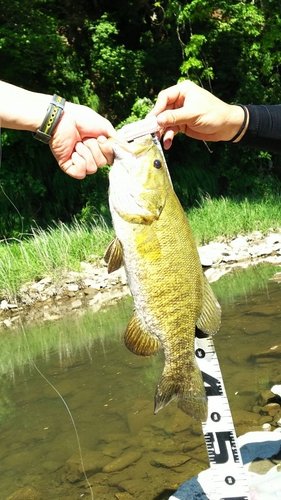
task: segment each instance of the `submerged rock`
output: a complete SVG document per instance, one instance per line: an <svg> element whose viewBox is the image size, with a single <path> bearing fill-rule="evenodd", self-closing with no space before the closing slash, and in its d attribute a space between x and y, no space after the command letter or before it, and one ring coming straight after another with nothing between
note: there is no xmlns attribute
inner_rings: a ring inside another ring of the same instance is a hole
<svg viewBox="0 0 281 500"><path fill-rule="evenodd" d="M139 451L132 451L134 450L125 452L119 457L111 461L104 467L103 468L103 472L107 473L118 472L116 471L121 471L137 462L137 461L141 459L142 455L143 454Z"/></svg>
<svg viewBox="0 0 281 500"><path fill-rule="evenodd" d="M32 487L23 487L14 492L13 494L6 498L6 500L44 500L44 496Z"/></svg>
<svg viewBox="0 0 281 500"><path fill-rule="evenodd" d="M172 468L176 468L184 464L190 460L191 460L191 457L185 454L181 454L173 453L174 454L157 453L150 461L151 465L155 467Z"/></svg>

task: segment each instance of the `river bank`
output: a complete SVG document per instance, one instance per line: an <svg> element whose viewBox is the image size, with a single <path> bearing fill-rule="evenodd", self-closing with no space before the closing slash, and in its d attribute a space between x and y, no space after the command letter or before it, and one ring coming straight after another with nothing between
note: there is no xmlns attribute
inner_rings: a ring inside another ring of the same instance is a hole
<svg viewBox="0 0 281 500"><path fill-rule="evenodd" d="M55 282L47 276L33 283L27 283L19 290L17 302L11 303L3 297L0 303L0 328L12 328L18 324L19 320L24 323L56 320L68 314L82 314L88 308L97 311L101 308L119 300L130 293L125 273L123 268L108 275L106 265L102 259L93 263L81 262L81 272L71 271L62 276ZM263 262L281 266L281 232L271 232L265 236L258 230L246 236L241 235L229 241L219 240L211 242L207 245L198 248L200 259L206 275L209 281L214 282L236 267L245 268L251 265L257 265Z"/></svg>

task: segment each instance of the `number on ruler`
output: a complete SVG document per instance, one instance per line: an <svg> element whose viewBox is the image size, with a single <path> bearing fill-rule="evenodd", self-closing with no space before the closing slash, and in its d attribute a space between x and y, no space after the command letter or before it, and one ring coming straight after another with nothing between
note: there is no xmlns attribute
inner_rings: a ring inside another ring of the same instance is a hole
<svg viewBox="0 0 281 500"><path fill-rule="evenodd" d="M209 432L205 434L205 439L210 460L214 463L221 464L225 463L229 460L229 456L226 443L230 441L233 456L235 464L239 462L239 456L238 456L235 444L235 438L232 431L220 431L215 433ZM215 449L215 440L219 451L218 454Z"/></svg>
<svg viewBox="0 0 281 500"><path fill-rule="evenodd" d="M203 380L207 385L205 388L207 396L218 396L223 394L223 391L222 386L219 380L209 374L202 372Z"/></svg>

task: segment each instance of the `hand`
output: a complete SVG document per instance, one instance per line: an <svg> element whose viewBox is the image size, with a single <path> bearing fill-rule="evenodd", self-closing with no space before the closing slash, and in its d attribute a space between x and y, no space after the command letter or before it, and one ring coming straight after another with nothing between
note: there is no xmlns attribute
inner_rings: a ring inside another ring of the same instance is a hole
<svg viewBox="0 0 281 500"><path fill-rule="evenodd" d="M159 93L155 106L148 116L157 116L157 123L164 129L163 138L164 149L170 149L174 137L179 131L190 137L195 139L207 141L227 141L232 139L238 131L244 119L244 110L239 106L226 104L209 92L190 81L186 80Z"/></svg>
<svg viewBox="0 0 281 500"><path fill-rule="evenodd" d="M50 142L51 149L61 169L69 175L78 179L83 179L87 174L91 174L96 172L98 168L113 162L113 152L110 143L106 138L115 136L116 132L111 123L106 119L88 107L66 102L65 109L61 119ZM98 140L98 136L103 136Z"/></svg>

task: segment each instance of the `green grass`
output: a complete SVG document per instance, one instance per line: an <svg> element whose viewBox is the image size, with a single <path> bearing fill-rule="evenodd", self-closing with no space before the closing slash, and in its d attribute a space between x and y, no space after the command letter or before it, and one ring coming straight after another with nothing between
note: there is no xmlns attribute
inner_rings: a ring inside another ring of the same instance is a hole
<svg viewBox="0 0 281 500"><path fill-rule="evenodd" d="M37 281L43 277L50 276L55 280L59 280L60 276L70 270L80 270L80 261L90 261L101 257L108 243L113 236L113 230L100 219L97 223L87 224L75 221L69 226L62 223L57 224L45 230L38 228L34 229L31 234L20 240L5 240L0 243L0 299L16 300L19 289L24 283ZM197 244L202 245L219 238L229 239L240 234L245 234L258 230L265 234L272 230L278 230L281 226L281 199L273 196L260 200L248 200L236 201L226 198L214 199L204 198L198 206L190 210L187 215Z"/></svg>
<svg viewBox="0 0 281 500"><path fill-rule="evenodd" d="M65 273L70 270L79 271L81 261L97 260L103 253L114 232L101 221L88 225L75 221L72 225L68 226L62 223L57 224L45 230L38 228L34 229L30 235L21 240L7 240L1 242L0 247L0 298L6 298L10 300L15 300L19 289L24 283L37 281L44 277L49 276L56 281Z"/></svg>
<svg viewBox="0 0 281 500"><path fill-rule="evenodd" d="M236 236L239 234L248 234L254 231L260 231L265 234L272 230L277 230L281 228L281 200L277 195L259 200L254 200L244 199L240 201L236 201L228 198L212 199L205 197L197 207L193 208L187 213L192 230L195 239L198 245L202 245L218 238L223 238L228 239Z"/></svg>

